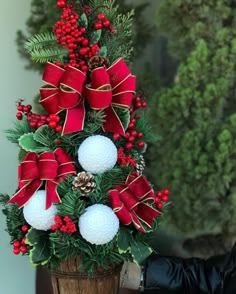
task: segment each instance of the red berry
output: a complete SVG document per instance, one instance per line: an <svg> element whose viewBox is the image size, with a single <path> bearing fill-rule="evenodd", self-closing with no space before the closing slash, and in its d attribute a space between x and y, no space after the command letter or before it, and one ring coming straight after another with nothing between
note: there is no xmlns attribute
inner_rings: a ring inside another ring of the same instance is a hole
<svg viewBox="0 0 236 294"><path fill-rule="evenodd" d="M138 176L138 172L137 171L133 171L132 174L133 176L137 177Z"/></svg>
<svg viewBox="0 0 236 294"><path fill-rule="evenodd" d="M20 247L21 246L21 242L17 240L13 242L13 246L16 247Z"/></svg>
<svg viewBox="0 0 236 294"><path fill-rule="evenodd" d="M113 140L117 141L120 140L120 134L116 133L114 133L113 136Z"/></svg>
<svg viewBox="0 0 236 294"><path fill-rule="evenodd" d="M26 239L26 237L22 237L24 238L21 240L21 244L24 245L25 245Z"/></svg>
<svg viewBox="0 0 236 294"><path fill-rule="evenodd" d="M82 42L83 47L84 46L88 46L89 45L89 41L86 37Z"/></svg>
<svg viewBox="0 0 236 294"><path fill-rule="evenodd" d="M51 122L52 121L59 122L60 121L60 117L59 116L55 114L51 114L49 117Z"/></svg>
<svg viewBox="0 0 236 294"><path fill-rule="evenodd" d="M163 194L161 193L163 192L158 191L157 193L156 191L156 196L159 198L161 198Z"/></svg>
<svg viewBox="0 0 236 294"><path fill-rule="evenodd" d="M65 1L61 0L57 2L57 6L60 8L64 8L65 6Z"/></svg>
<svg viewBox="0 0 236 294"><path fill-rule="evenodd" d="M62 129L63 129L61 125L57 125L59 126L56 126L55 130L57 131L55 132L59 132L58 133L62 131Z"/></svg>
<svg viewBox="0 0 236 294"><path fill-rule="evenodd" d="M138 138L142 138L143 137L143 133L142 132L138 132L137 135Z"/></svg>
<svg viewBox="0 0 236 294"><path fill-rule="evenodd" d="M20 252L20 248L17 247L13 249L13 252L15 255L19 255L21 251Z"/></svg>
<svg viewBox="0 0 236 294"><path fill-rule="evenodd" d="M142 108L146 108L147 107L147 103L146 102L142 102Z"/></svg>
<svg viewBox="0 0 236 294"><path fill-rule="evenodd" d="M132 130L130 133L131 133L131 136L136 137L137 135L137 131L136 130Z"/></svg>
<svg viewBox="0 0 236 294"><path fill-rule="evenodd" d="M23 112L27 113L28 111L28 107L26 106L23 107Z"/></svg>
<svg viewBox="0 0 236 294"><path fill-rule="evenodd" d="M83 72L87 72L88 71L88 67L85 65L83 65L81 69Z"/></svg>
<svg viewBox="0 0 236 294"><path fill-rule="evenodd" d="M23 116L21 112L17 112L16 117L18 120L22 120Z"/></svg>
<svg viewBox="0 0 236 294"><path fill-rule="evenodd" d="M104 22L103 20L103 25L106 29L107 28L110 26L110 21L109 20L105 20Z"/></svg>
<svg viewBox="0 0 236 294"><path fill-rule="evenodd" d="M32 105L29 104L28 106L27 104L28 112L32 110Z"/></svg>
<svg viewBox="0 0 236 294"><path fill-rule="evenodd" d="M129 143L126 144L125 147L128 151L129 150L133 149L133 144L129 142Z"/></svg>
<svg viewBox="0 0 236 294"><path fill-rule="evenodd" d="M130 137L130 133L128 132L126 132L124 136L126 140L127 139Z"/></svg>
<svg viewBox="0 0 236 294"><path fill-rule="evenodd" d="M29 228L29 226L27 225L23 225L21 229L23 232L28 232Z"/></svg>
<svg viewBox="0 0 236 294"><path fill-rule="evenodd" d="M156 204L156 205L158 209L162 209L163 208L163 204L160 202Z"/></svg>
<svg viewBox="0 0 236 294"><path fill-rule="evenodd" d="M86 28L82 27L84 28L80 28L80 31L83 35L86 31Z"/></svg>
<svg viewBox="0 0 236 294"><path fill-rule="evenodd" d="M130 136L128 139L129 142L133 143L135 141L135 137L134 136Z"/></svg>
<svg viewBox="0 0 236 294"><path fill-rule="evenodd" d="M61 140L57 139L55 141L56 144L61 144Z"/></svg>
<svg viewBox="0 0 236 294"><path fill-rule="evenodd" d="M166 195L169 195L170 192L169 189L164 189L163 193Z"/></svg>
<svg viewBox="0 0 236 294"><path fill-rule="evenodd" d="M94 28L96 29L94 30L98 30L102 29L103 25L100 23L95 23Z"/></svg>
<svg viewBox="0 0 236 294"><path fill-rule="evenodd" d="M169 199L167 195L165 195L161 198L163 202L168 202Z"/></svg>
<svg viewBox="0 0 236 294"><path fill-rule="evenodd" d="M113 28L110 28L111 35L112 34L113 34L117 31Z"/></svg>
<svg viewBox="0 0 236 294"><path fill-rule="evenodd" d="M87 47L82 47L84 48L80 48L79 53L81 55L86 55L88 50L87 51Z"/></svg>
<svg viewBox="0 0 236 294"><path fill-rule="evenodd" d="M105 14L101 13L99 14L98 14L97 18L99 19L97 20L104 21L106 18Z"/></svg>
<svg viewBox="0 0 236 294"><path fill-rule="evenodd" d="M137 109L142 107L142 103L141 102L137 102L135 105L135 106Z"/></svg>
<svg viewBox="0 0 236 294"><path fill-rule="evenodd" d="M136 119L134 118L133 118L129 121L134 124L136 123Z"/></svg>
<svg viewBox="0 0 236 294"><path fill-rule="evenodd" d="M53 121L51 121L49 122L49 126L51 129L55 129L57 126L57 122Z"/></svg>
<svg viewBox="0 0 236 294"><path fill-rule="evenodd" d="M18 105L17 108L18 111L23 111L23 106L22 105Z"/></svg>
<svg viewBox="0 0 236 294"><path fill-rule="evenodd" d="M28 251L27 246L23 245L23 247L22 245L20 249L22 253L26 253Z"/></svg>
<svg viewBox="0 0 236 294"><path fill-rule="evenodd" d="M144 148L145 144L143 141L139 141L137 144L138 148Z"/></svg>
<svg viewBox="0 0 236 294"><path fill-rule="evenodd" d="M137 102L141 102L141 99L138 95L135 99L136 104Z"/></svg>
<svg viewBox="0 0 236 294"><path fill-rule="evenodd" d="M160 204L160 199L157 197L156 196L155 200L156 206L159 202Z"/></svg>
<svg viewBox="0 0 236 294"><path fill-rule="evenodd" d="M128 128L129 129L134 129L135 127L134 123L129 123Z"/></svg>
<svg viewBox="0 0 236 294"><path fill-rule="evenodd" d="M37 122L35 121L31 121L30 123L30 127L33 128L35 128L37 126Z"/></svg>

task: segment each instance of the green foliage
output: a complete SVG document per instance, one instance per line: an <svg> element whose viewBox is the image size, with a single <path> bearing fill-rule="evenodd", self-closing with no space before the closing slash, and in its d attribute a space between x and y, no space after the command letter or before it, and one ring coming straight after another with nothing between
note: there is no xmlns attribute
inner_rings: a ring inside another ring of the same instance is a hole
<svg viewBox="0 0 236 294"><path fill-rule="evenodd" d="M57 47L53 48L37 49L36 49L30 53L31 55L32 61L36 63L43 63L60 61L63 62L64 58L67 54L67 52L65 48L63 47Z"/></svg>
<svg viewBox="0 0 236 294"><path fill-rule="evenodd" d="M14 128L6 130L5 133L6 131L7 136L6 136L9 141L13 143L19 144L19 141L20 137L26 133L30 133L32 130L27 120L26 116L23 116L23 118L24 119L15 121L14 126Z"/></svg>
<svg viewBox="0 0 236 294"><path fill-rule="evenodd" d="M19 139L19 143L20 147L26 151L40 153L40 152L49 151L47 147L41 146L40 145L34 138L34 133L23 134Z"/></svg>
<svg viewBox="0 0 236 294"><path fill-rule="evenodd" d="M33 248L31 249L30 250L30 260L33 265L45 265L49 262L50 258L50 245L48 235L49 234L45 231L40 231L35 229L31 229L27 234L27 244Z"/></svg>
<svg viewBox="0 0 236 294"><path fill-rule="evenodd" d="M10 196L4 194L0 194L0 203L3 207L2 211L6 218L7 231L11 237L11 241L17 240L21 240L24 236L24 234L21 230L22 225L26 224L26 222L23 216L23 209L19 209L17 205L8 203Z"/></svg>
<svg viewBox="0 0 236 294"><path fill-rule="evenodd" d="M189 236L205 233L235 232L236 222L234 216L236 212L236 207L232 204L236 181L235 167L236 161L236 154L235 125L234 120L236 111L234 102L235 92L235 74L236 56L232 46L233 42L225 42L224 47L219 44L217 38L214 42L216 49L212 50L212 44L200 38L191 53L186 62L182 63L178 70L175 85L157 94L159 100L152 106L152 117L157 122L155 130L163 139L152 149L152 160L163 168L157 169L153 166L155 178L161 186L168 186L171 191L172 207L164 221L176 231L184 233Z"/></svg>
<svg viewBox="0 0 236 294"><path fill-rule="evenodd" d="M56 39L56 37L54 33L50 32L44 32L44 33L33 35L25 44L25 49L30 53L35 50L38 50L51 47L54 48L55 48L56 44L55 45Z"/></svg>

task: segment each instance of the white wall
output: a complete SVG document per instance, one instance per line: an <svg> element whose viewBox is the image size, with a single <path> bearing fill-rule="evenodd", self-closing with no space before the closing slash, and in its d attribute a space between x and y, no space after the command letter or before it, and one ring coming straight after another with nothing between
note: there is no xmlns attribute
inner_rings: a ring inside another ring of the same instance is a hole
<svg viewBox="0 0 236 294"><path fill-rule="evenodd" d="M30 0L19 1L11 0L4 1L0 0L1 4L0 15L0 34L1 38L0 55L0 144L1 148L0 157L0 192L7 193L13 193L17 187L17 146L12 144L5 139L4 130L13 126L16 111L15 102L20 98L25 98L28 103L31 103L33 97L41 84L40 77L33 73L24 69L24 63L18 55L15 43L16 30L25 28L25 23L30 11ZM5 219L0 212L0 294L17 294L21 293L28 294L35 294L35 271L31 266L27 257L14 256L12 252L12 248L9 244L9 235L4 231L5 227Z"/></svg>

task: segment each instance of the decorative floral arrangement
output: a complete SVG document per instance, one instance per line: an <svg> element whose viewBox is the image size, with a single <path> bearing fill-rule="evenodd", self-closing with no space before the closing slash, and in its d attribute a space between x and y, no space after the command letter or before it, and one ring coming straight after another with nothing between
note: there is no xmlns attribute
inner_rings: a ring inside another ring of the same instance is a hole
<svg viewBox="0 0 236 294"><path fill-rule="evenodd" d="M33 113L31 105L24 105L22 100L18 102L15 127L7 131L7 138L20 147L18 177L18 188L14 196L1 195L1 202L4 206L3 212L6 216L7 226L14 254L29 255L31 263L35 265L45 265L51 268L57 268L62 261L79 255L82 261L80 270L91 273L98 267L107 268L111 265L118 264L127 259L142 263L152 251L148 243L150 233L156 230L163 208L168 199L169 190L156 191L143 174L145 164L143 155L150 134L146 122L143 110L147 105L145 98L136 94L136 78L132 75L127 63L130 59L132 49L130 45L131 41L132 12L121 16L112 1L93 1L89 7L75 1L58 0L57 5L62 15L53 28L53 32L40 34L32 37L26 44L26 48L36 62L46 63L42 79L44 83L40 90L40 104L44 110L43 114Z"/></svg>

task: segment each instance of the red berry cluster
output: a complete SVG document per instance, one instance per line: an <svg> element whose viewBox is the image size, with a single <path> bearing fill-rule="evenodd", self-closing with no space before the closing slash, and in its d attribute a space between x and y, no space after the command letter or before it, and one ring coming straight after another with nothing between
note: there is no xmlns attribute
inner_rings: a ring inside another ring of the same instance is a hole
<svg viewBox="0 0 236 294"><path fill-rule="evenodd" d="M37 129L46 124L48 124L51 129L55 129L56 132L61 132L62 130L62 126L57 124L60 122L60 118L59 116L55 114L51 114L50 116L45 115L41 115L34 113L31 111L32 107L33 106L29 105L26 106L22 104L22 101L19 101L18 104L17 109L18 111L16 115L17 119L20 120L23 118L23 114L25 114L27 115L27 119L29 123L31 128L36 129Z"/></svg>
<svg viewBox="0 0 236 294"><path fill-rule="evenodd" d="M84 72L88 72L88 67L84 58L90 58L94 56L100 49L97 43L90 46L90 40L85 36L86 32L86 27L78 27L77 20L78 22L79 17L72 5L68 5L66 2L68 1L62 1L58 0L57 4L59 8L63 9L63 13L61 15L60 20L55 23L53 30L56 35L57 42L63 46L66 46L69 54L69 63L64 65L64 68L71 66L78 68ZM61 62L55 63L59 66L63 66Z"/></svg>
<svg viewBox="0 0 236 294"><path fill-rule="evenodd" d="M115 33L115 30L111 25L110 21L106 18L105 14L101 13L99 14L98 14L97 18L98 20L94 25L95 30L99 30L103 28L109 29L111 33Z"/></svg>
<svg viewBox="0 0 236 294"><path fill-rule="evenodd" d="M23 116L23 114L27 114L31 113L32 106L30 105L22 105L22 101L21 99L18 103L17 108L18 112L16 113L16 117L18 120L22 120Z"/></svg>
<svg viewBox="0 0 236 294"><path fill-rule="evenodd" d="M139 148L141 149L145 147L145 142L141 140L143 138L144 134L141 132L137 132L135 129L136 124L138 119L140 118L140 114L136 114L133 118L131 118L129 123L127 131L123 137L127 142L125 145L125 149L127 150L131 150L133 149L135 145ZM121 136L119 134L115 133L114 132L113 139L116 141L120 140Z"/></svg>
<svg viewBox="0 0 236 294"><path fill-rule="evenodd" d="M170 191L167 189L162 190L164 191L160 191L156 192L156 197L155 202L158 209L162 209L163 207L163 203L161 202L168 202L169 198L168 196L169 196Z"/></svg>
<svg viewBox="0 0 236 294"><path fill-rule="evenodd" d="M28 252L28 248L26 244L25 245L26 237L25 237L21 240L15 240L13 243L13 248L14 246L13 253L16 255L20 255L18 254L22 253L24 254Z"/></svg>
<svg viewBox="0 0 236 294"><path fill-rule="evenodd" d="M13 248L14 246L13 252L15 255L19 255L20 253L24 253L23 254L28 252L28 248L25 242L26 241L26 237L23 237L22 240L15 240L13 243ZM24 225L21 227L21 231L25 233L27 233L29 229L29 226L28 225Z"/></svg>
<svg viewBox="0 0 236 294"><path fill-rule="evenodd" d="M63 219L58 215L56 215L55 218L55 224L52 226L51 227L52 231L60 230L61 232L68 233L73 233L77 231L75 223L72 220L69 216L65 216Z"/></svg>
<svg viewBox="0 0 236 294"><path fill-rule="evenodd" d="M134 98L133 101L133 108L130 108L130 114L131 114L136 110L142 108L146 108L147 106L147 102L142 99L142 97L138 96Z"/></svg>
<svg viewBox="0 0 236 294"><path fill-rule="evenodd" d="M51 129L55 129L56 132L61 132L62 130L62 126L58 124L60 122L60 118L59 115L55 114L51 114L47 119L48 124Z"/></svg>
<svg viewBox="0 0 236 294"><path fill-rule="evenodd" d="M118 151L118 165L122 166L125 165L129 165L129 164L135 167L136 167L136 162L132 157L131 155L126 155L124 152L124 148L122 147L120 147Z"/></svg>

